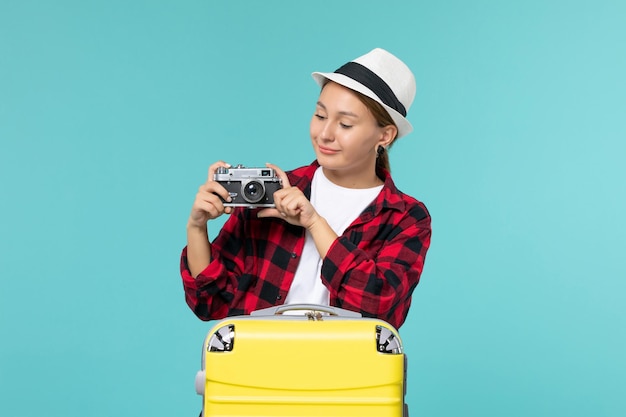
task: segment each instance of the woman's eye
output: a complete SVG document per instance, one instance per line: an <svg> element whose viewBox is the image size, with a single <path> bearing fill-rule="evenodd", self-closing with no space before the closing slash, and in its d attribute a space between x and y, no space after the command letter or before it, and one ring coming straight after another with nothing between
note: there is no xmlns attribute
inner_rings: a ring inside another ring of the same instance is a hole
<svg viewBox="0 0 626 417"><path fill-rule="evenodd" d="M315 116L318 120L324 120L325 118L325 116L321 115L316 113Z"/></svg>
<svg viewBox="0 0 626 417"><path fill-rule="evenodd" d="M354 126L343 123L340 123L340 126L345 129L348 129L353 127Z"/></svg>

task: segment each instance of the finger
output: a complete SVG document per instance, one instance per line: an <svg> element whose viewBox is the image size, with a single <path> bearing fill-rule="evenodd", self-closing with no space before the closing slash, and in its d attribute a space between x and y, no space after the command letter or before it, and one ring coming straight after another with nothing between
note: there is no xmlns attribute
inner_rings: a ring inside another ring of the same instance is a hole
<svg viewBox="0 0 626 417"><path fill-rule="evenodd" d="M294 216L299 215L302 210L302 203L301 199L297 198L293 198L288 201L285 206L286 207L285 212L290 215Z"/></svg>
<svg viewBox="0 0 626 417"><path fill-rule="evenodd" d="M198 208L209 215L211 219L216 218L223 214L232 214L233 207L229 206L225 206L222 201L216 194L210 194L205 197L199 197L194 206L194 208Z"/></svg>
<svg viewBox="0 0 626 417"><path fill-rule="evenodd" d="M215 171L220 167L229 168L231 167L231 165L225 162L220 160L211 165L208 170L208 175L207 182L211 181L215 181L214 180Z"/></svg>
<svg viewBox="0 0 626 417"><path fill-rule="evenodd" d="M295 187L290 187L292 188L278 190L275 194L275 199L277 198L283 206L289 206L294 202L298 202L302 199L306 200L306 198L302 192L302 191Z"/></svg>
<svg viewBox="0 0 626 417"><path fill-rule="evenodd" d="M275 169L274 170L279 178L281 179L283 188L289 188L291 187L287 174L281 169L277 166L273 164L269 163L266 163L266 166L270 168Z"/></svg>
<svg viewBox="0 0 626 417"><path fill-rule="evenodd" d="M209 181L201 186L198 193L198 197L206 200L211 202L211 197L216 198L220 203L225 202L229 202L232 200L227 189L219 183L214 181Z"/></svg>
<svg viewBox="0 0 626 417"><path fill-rule="evenodd" d="M276 208L283 216L296 216L299 214L301 207L300 195L294 193L290 193L281 198L280 198Z"/></svg>
<svg viewBox="0 0 626 417"><path fill-rule="evenodd" d="M277 209L273 208L266 208L268 209L263 209L259 211L258 210L257 217L261 218L272 217L282 217L280 213Z"/></svg>
<svg viewBox="0 0 626 417"><path fill-rule="evenodd" d="M289 190L293 189L293 187L286 189L279 189L275 191L273 195L275 204L277 204L289 195Z"/></svg>
<svg viewBox="0 0 626 417"><path fill-rule="evenodd" d="M197 199L199 201L204 201L208 203L213 204L217 206L222 206L224 202L225 198L222 194L224 194L222 190L220 190L224 188L220 185L216 183L216 186L210 188L205 191L198 192ZM229 197L228 192L226 192L226 197Z"/></svg>
<svg viewBox="0 0 626 417"><path fill-rule="evenodd" d="M194 206L192 211L192 216L197 219L202 218L204 222L208 219L213 219L218 217L222 213L219 207L205 201L198 201ZM193 213L198 213L198 216L194 215Z"/></svg>
<svg viewBox="0 0 626 417"><path fill-rule="evenodd" d="M200 193L197 197L196 201L196 205L200 208L206 210L207 208L214 207L220 212L224 210L224 204L220 196L213 193Z"/></svg>

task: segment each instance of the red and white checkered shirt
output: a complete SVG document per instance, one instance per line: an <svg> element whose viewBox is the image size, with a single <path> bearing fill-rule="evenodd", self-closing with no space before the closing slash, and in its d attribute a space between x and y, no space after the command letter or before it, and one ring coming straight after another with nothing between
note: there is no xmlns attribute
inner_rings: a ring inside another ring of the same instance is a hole
<svg viewBox="0 0 626 417"><path fill-rule="evenodd" d="M330 293L330 305L358 312L364 316L381 318L397 328L405 321L410 306L412 293L419 281L431 237L431 218L424 204L398 190L388 172L378 172L384 182L383 188L376 198L331 246L323 260L320 278ZM305 239L305 229L276 218L256 218L256 209L235 208L211 246L212 262L194 279L187 266L186 247L182 252L180 268L187 304L201 320L221 319L227 316L246 314L259 309L283 304L297 269ZM290 184L299 188L310 198L312 178L319 164L315 163L287 172Z"/></svg>

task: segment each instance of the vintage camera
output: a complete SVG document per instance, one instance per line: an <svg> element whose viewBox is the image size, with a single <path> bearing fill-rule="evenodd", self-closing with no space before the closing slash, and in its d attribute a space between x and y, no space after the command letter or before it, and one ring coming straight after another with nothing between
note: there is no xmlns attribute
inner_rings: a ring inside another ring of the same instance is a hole
<svg viewBox="0 0 626 417"><path fill-rule="evenodd" d="M214 175L214 180L227 189L232 199L232 203L224 202L224 206L264 207L275 207L273 196L274 192L282 188L282 184L281 179L277 177L274 170L270 168L247 168L241 165L230 168L218 167Z"/></svg>

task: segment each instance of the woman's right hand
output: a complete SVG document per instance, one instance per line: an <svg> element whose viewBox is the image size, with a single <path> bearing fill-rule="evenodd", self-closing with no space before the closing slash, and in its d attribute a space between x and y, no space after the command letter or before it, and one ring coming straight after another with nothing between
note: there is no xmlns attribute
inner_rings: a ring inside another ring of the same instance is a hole
<svg viewBox="0 0 626 417"><path fill-rule="evenodd" d="M216 218L225 213L230 214L233 207L225 207L222 200L227 201L231 200L227 190L219 183L214 180L214 174L218 167L230 168L232 166L222 161L218 161L209 167L207 180L204 184L200 186L194 201L188 223L188 227L200 229L206 229L208 221Z"/></svg>

